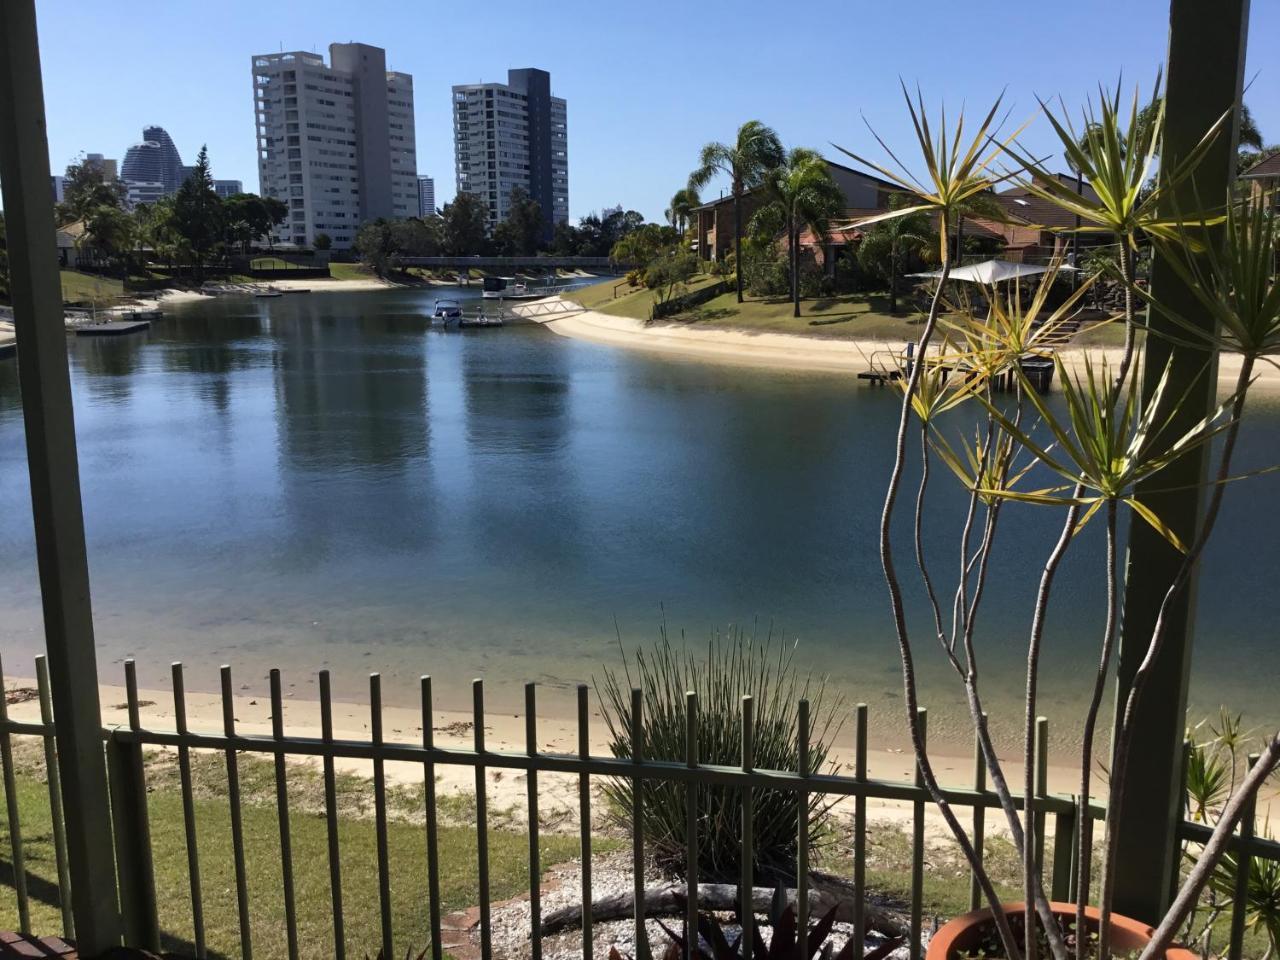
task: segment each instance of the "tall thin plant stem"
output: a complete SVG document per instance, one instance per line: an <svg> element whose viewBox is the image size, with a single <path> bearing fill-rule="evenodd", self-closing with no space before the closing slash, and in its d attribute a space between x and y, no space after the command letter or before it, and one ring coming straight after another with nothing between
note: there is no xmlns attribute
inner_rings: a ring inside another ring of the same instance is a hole
<svg viewBox="0 0 1280 960"><path fill-rule="evenodd" d="M954 667L958 670L959 665L948 643L942 621L942 615L936 592L928 570L923 544L923 514L930 467L928 436L929 423L922 419L920 436L921 458L921 476L917 493L914 518L914 544L917 564L932 612L938 640Z"/></svg>
<svg viewBox="0 0 1280 960"><path fill-rule="evenodd" d="M1109 786L1100 903L1100 933L1099 956L1104 957L1114 891L1115 856L1118 839L1114 826L1122 809L1123 793L1119 786L1124 782L1132 743L1133 719L1154 665L1163 647L1172 603L1187 584L1217 521L1229 477L1246 397L1256 359L1254 353L1245 353L1237 379L1236 389L1215 482L1200 530L1187 552L1160 605L1147 649L1134 675L1119 718Z"/></svg>
<svg viewBox="0 0 1280 960"><path fill-rule="evenodd" d="M1191 908L1197 902L1202 891L1226 851L1247 804L1273 772L1280 761L1280 731L1271 738L1266 748L1225 807L1221 816L1195 865L1191 870L1167 912L1141 954L1138 960L1156 960L1164 956Z"/></svg>
<svg viewBox="0 0 1280 960"><path fill-rule="evenodd" d="M1021 960L1021 955L993 884L975 852L971 841L939 786L921 735L918 714L919 705L913 652L906 625L904 605L893 556L891 538L892 519L904 469L907 432L912 410L911 401L918 387L924 366L925 355L937 324L942 302L942 292L950 273L950 260L945 258L923 332L920 337L903 399L895 440L894 459L882 513L879 542L882 565L890 598L895 631L901 659L908 730L922 779L935 804L970 865L992 910L999 935L1009 960ZM940 216L942 232L946 235L947 218L945 211Z"/></svg>
<svg viewBox="0 0 1280 960"><path fill-rule="evenodd" d="M1112 498L1106 505L1106 520L1107 606L1102 648L1092 694L1084 725L1081 752L1079 800L1081 818L1088 815L1093 756L1093 744L1098 714L1102 701L1110 668L1116 633L1118 600L1118 573L1116 539L1117 503ZM1076 899L1076 931L1085 931L1085 907L1088 902L1092 853L1085 829L1077 829L1078 892ZM1077 935L1076 960L1085 960L1089 938Z"/></svg>

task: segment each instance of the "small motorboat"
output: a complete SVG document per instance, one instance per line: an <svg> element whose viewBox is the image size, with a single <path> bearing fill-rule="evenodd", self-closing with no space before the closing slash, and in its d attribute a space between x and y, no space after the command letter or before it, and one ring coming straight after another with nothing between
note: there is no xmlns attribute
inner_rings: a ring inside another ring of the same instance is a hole
<svg viewBox="0 0 1280 960"><path fill-rule="evenodd" d="M266 298L283 297L283 292L279 289L272 286L268 286L254 291L254 296L260 298Z"/></svg>
<svg viewBox="0 0 1280 960"><path fill-rule="evenodd" d="M440 321L445 325L461 321L463 315L461 307L458 301L450 299L440 299L435 302L431 319Z"/></svg>

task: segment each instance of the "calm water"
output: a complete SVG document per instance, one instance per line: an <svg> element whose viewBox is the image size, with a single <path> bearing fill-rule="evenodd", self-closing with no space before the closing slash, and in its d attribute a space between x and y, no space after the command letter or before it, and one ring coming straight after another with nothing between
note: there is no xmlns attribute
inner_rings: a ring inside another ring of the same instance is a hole
<svg viewBox="0 0 1280 960"><path fill-rule="evenodd" d="M469 677L484 674L499 708L514 706L522 680L538 679L560 693L618 659L615 623L628 644L654 639L660 619L700 644L716 629L742 622L799 642L798 658L885 718L897 718L898 670L874 543L896 401L845 376L797 374L674 361L564 339L533 326L448 334L427 328L430 290L353 294L320 293L267 300L233 297L173 308L147 335L69 341L100 658L104 675L115 681L120 657L138 656L145 682L166 683L169 660L187 661L195 688L216 689L216 665L229 661L256 690L268 665L280 665L308 693L317 668L332 667L339 694L360 697L368 670L382 671L390 698L412 703L418 674L432 672L445 705L464 706ZM1242 486L1225 517L1204 588L1193 698L1199 711L1233 703L1256 721L1277 718L1276 680L1277 477ZM16 365L0 360L0 640L11 672L23 673L42 641ZM992 699L1018 697L1028 599L1054 519L1031 508L1012 508L980 638ZM1057 590L1048 641L1045 707L1050 716L1076 718L1100 626L1101 582L1092 572L1069 562ZM961 737L955 692L936 665L924 668L934 736ZM1280 411L1268 400L1244 440L1246 466L1277 460ZM962 497L939 471L935 507L940 534L954 535ZM922 632L922 660L936 662ZM955 567L951 550L936 562Z"/></svg>

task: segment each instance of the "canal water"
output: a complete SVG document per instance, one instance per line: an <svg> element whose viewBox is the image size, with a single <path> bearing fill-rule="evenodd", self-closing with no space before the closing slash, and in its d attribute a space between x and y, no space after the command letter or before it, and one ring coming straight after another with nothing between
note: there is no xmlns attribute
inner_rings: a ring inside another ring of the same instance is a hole
<svg viewBox="0 0 1280 960"><path fill-rule="evenodd" d="M524 680L541 681L548 710L567 709L572 686L619 662L619 647L656 640L660 623L695 646L733 625L796 646L796 660L850 700L865 700L886 729L900 717L899 672L875 542L896 409L895 393L863 386L848 375L784 372L675 360L569 340L534 326L444 333L425 320L439 291L415 289L368 293L310 293L265 300L241 296L171 306L146 335L68 340L101 671L118 682L121 658L137 656L143 683L165 684L170 660L185 660L193 688L215 690L220 662L257 690L268 666L281 665L298 696L314 694L314 671L328 666L340 696L362 698L369 670L383 673L387 698L413 704L419 673L432 673L442 705L466 707L470 677L485 675L491 703L514 712ZM1272 475L1234 489L1203 579L1192 700L1197 717L1226 703L1256 723L1277 720L1278 483ZM42 635L16 363L0 360L0 638L8 672L27 676ZM993 710L1017 709L1030 596L1058 516L1037 508L1011 505L978 634L984 677ZM1091 531L1063 569L1047 634L1043 705L1064 727L1076 725L1096 654L1103 596L1100 572L1081 562L1101 531ZM957 693L933 648L903 541L902 557L920 650L931 737L968 746ZM964 497L939 468L930 507L938 578L951 581ZM1262 396L1243 440L1242 469L1280 459L1280 405Z"/></svg>

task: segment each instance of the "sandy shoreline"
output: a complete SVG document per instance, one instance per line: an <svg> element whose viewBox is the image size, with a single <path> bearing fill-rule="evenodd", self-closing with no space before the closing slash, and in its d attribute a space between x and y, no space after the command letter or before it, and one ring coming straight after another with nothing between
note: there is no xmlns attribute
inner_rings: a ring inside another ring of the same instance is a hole
<svg viewBox="0 0 1280 960"><path fill-rule="evenodd" d="M874 353L882 367L903 348L903 343L869 339L840 340L770 332L753 332L723 328L697 328L676 324L647 324L642 321L588 310L574 315L545 322L544 326L561 336L681 358L798 371L860 373L870 370ZM1116 365L1123 351L1115 347L1099 348L1073 347L1059 352L1070 369L1081 373L1086 352L1096 363L1101 356ZM1239 373L1241 358L1232 353L1219 357L1219 385L1231 390ZM1280 371L1268 364L1258 366L1256 387L1268 392L1280 390Z"/></svg>
<svg viewBox="0 0 1280 960"><path fill-rule="evenodd" d="M239 735L271 736L271 706L266 681L259 681L232 698ZM489 769L487 798L492 807L519 823L525 815L527 780L519 770ZM576 815L578 800L577 777L543 773L539 781L540 812L553 823ZM524 715L490 711L485 716L485 746L488 751L524 753L527 748ZM570 754L578 752L577 717L539 712L536 743L540 752ZM868 753L868 776L873 779L907 783L914 777L914 761L907 750L872 745ZM286 688L283 701L286 736L320 738L320 701L300 698ZM436 746L448 748L474 748L473 715L464 711L435 710L433 724ZM196 733L221 734L224 726L220 694L186 691L187 728ZM155 731L173 731L176 726L172 692L164 689L139 689L141 726ZM341 740L367 740L371 737L370 712L367 704L333 701L334 737ZM394 743L422 744L422 718L417 709L387 706L383 710L384 740ZM973 756L955 756L935 751L930 757L941 783L963 789L972 784ZM128 725L126 690L122 685L100 685L103 725L108 728ZM438 764L437 788L445 793L469 794L474 791L474 774L471 766ZM871 799L867 803L871 819L904 824L911 819L911 804ZM391 784L416 785L423 781L420 763L387 763L386 778ZM591 754L608 757L608 727L593 701L591 712ZM1049 767L1049 791L1070 794L1078 783L1078 772L1067 767ZM10 719L26 722L40 722L39 701L31 699L8 705ZM371 761L338 760L338 771L372 777ZM853 773L853 752L836 747L830 757L841 773ZM6 691L35 690L34 678L5 678ZM930 833L943 837L946 827L931 806L926 813ZM1021 783L1021 763L1009 762L1005 773L1014 783Z"/></svg>

